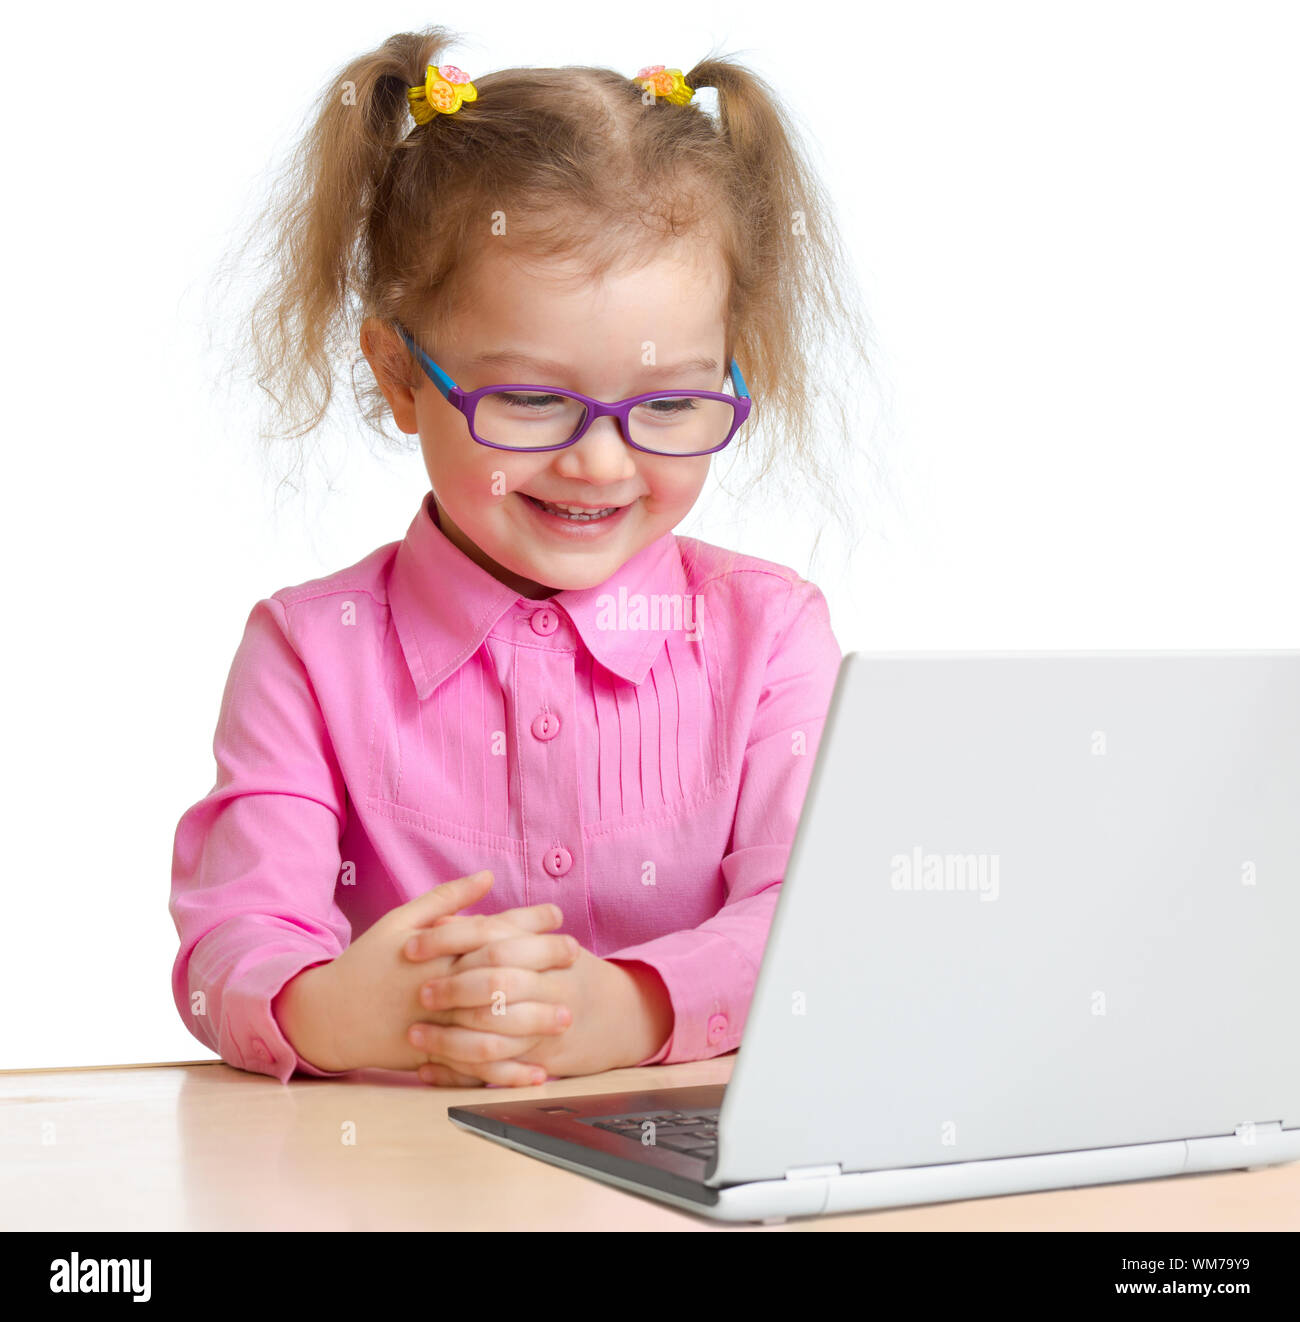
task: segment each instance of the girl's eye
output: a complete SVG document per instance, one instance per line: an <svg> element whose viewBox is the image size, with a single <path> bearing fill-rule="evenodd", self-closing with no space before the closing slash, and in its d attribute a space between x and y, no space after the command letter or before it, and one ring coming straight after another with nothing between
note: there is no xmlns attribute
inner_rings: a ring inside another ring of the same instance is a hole
<svg viewBox="0 0 1300 1322"><path fill-rule="evenodd" d="M507 392L500 392L492 397L503 402L510 407L526 409L539 407L545 407L559 400L560 396L534 394L518 395Z"/></svg>
<svg viewBox="0 0 1300 1322"><path fill-rule="evenodd" d="M670 416L674 414L695 410L696 406L696 401L688 397L686 398L668 398L652 400L645 406L651 411L661 416Z"/></svg>

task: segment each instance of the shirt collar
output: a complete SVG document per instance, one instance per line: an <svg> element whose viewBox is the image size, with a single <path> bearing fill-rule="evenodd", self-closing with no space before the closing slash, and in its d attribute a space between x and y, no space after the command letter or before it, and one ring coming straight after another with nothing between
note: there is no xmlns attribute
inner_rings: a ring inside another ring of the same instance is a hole
<svg viewBox="0 0 1300 1322"><path fill-rule="evenodd" d="M675 621L649 628L660 612L650 610L638 618L636 604L664 594L685 602L687 581L676 536L668 532L639 551L603 583L586 589L556 591L550 598L536 600L521 596L468 557L438 526L432 492L427 492L397 551L388 586L389 603L400 645L421 701L477 651L504 614L511 609L555 605L567 616L589 651L611 672L637 685L643 681Z"/></svg>

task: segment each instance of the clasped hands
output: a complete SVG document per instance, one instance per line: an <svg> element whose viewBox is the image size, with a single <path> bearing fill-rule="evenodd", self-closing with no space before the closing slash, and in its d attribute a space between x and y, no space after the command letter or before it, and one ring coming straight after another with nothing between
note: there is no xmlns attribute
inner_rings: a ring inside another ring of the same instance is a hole
<svg viewBox="0 0 1300 1322"><path fill-rule="evenodd" d="M461 916L457 911L480 901L493 884L492 873L484 871L449 881L384 914L328 965L328 1067L344 1070L374 1066L418 1071L421 1081L440 1086L531 1085L554 1076L594 1073L636 1061L622 1059L628 1047L629 981L620 968L594 955L572 938L554 930L564 920L558 906L546 903L490 914Z"/></svg>
<svg viewBox="0 0 1300 1322"><path fill-rule="evenodd" d="M574 938L554 931L564 920L558 905L544 903L488 915L441 915L404 944L403 957L421 967L420 1003L423 1017L410 1028L409 1041L431 1058L418 1072L423 1081L437 1085L544 1083L549 1074L591 1073L610 1067L602 1051L604 1036L599 1020L601 972L607 966ZM484 871L465 878L471 894L456 907L472 905L493 885L492 873Z"/></svg>

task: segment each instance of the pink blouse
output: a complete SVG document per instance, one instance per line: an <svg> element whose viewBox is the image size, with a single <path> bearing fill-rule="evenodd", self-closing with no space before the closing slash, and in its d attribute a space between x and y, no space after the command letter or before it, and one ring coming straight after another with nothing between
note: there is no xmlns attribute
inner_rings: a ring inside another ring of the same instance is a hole
<svg viewBox="0 0 1300 1322"><path fill-rule="evenodd" d="M738 1046L840 660L823 593L789 568L668 533L637 553L603 584L538 600L522 597L472 561L442 533L429 491L403 540L380 547L353 566L259 600L250 613L227 680L214 738L216 784L178 821L169 907L181 941L172 976L175 1004L190 1031L231 1065L288 1080L294 1072L335 1078L298 1057L275 1022L271 1002L293 975L336 956L383 913L443 882L488 867L496 879L486 898L462 913L488 913L550 900L564 912L563 930L600 958L648 964L661 975L673 1005L673 1031L645 1064L708 1058Z"/></svg>

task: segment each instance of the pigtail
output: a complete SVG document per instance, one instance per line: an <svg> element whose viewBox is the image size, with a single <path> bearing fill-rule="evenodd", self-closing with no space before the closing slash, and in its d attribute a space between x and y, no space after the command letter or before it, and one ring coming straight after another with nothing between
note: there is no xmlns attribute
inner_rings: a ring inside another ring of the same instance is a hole
<svg viewBox="0 0 1300 1322"><path fill-rule="evenodd" d="M365 232L396 148L412 127L406 88L423 82L426 67L455 42L455 35L434 27L425 32L394 34L377 49L343 65L320 92L305 134L278 176L269 199L240 255L261 237L266 241L258 261L263 286L243 325L253 379L271 402L271 427L262 429L263 438L302 438L324 420L336 387L336 370L348 376L356 348L360 310L367 288Z"/></svg>
<svg viewBox="0 0 1300 1322"><path fill-rule="evenodd" d="M740 329L734 353L747 375L755 402L754 423L742 447L757 454L741 499L776 466L797 472L799 480L780 494L787 504L803 485L851 533L854 513L844 496L863 491L863 478L853 467L866 464L869 485L879 491L892 489L891 475L859 427L858 412L868 398L881 399L871 329L835 221L832 204L777 90L739 63L710 55L684 76L689 86L716 90L718 130L732 162L727 174L735 214L744 217L745 261L733 269L733 320Z"/></svg>

